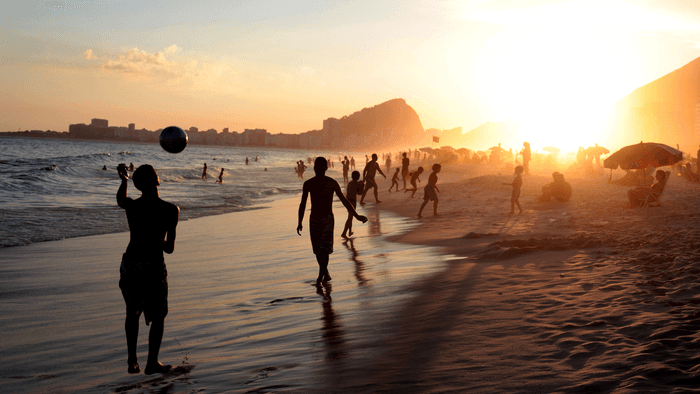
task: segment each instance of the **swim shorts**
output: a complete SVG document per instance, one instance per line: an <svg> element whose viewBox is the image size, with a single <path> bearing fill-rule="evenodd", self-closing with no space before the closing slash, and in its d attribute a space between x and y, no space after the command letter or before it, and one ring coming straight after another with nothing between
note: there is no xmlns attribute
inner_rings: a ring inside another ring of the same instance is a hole
<svg viewBox="0 0 700 394"><path fill-rule="evenodd" d="M426 201L434 201L438 200L438 197L434 187L429 184L425 186L424 191L424 198L422 198Z"/></svg>
<svg viewBox="0 0 700 394"><path fill-rule="evenodd" d="M120 276L119 285L125 302L128 316L141 311L144 313L145 321L148 326L152 320L164 318L168 315L168 307L167 298L168 294L167 271L164 261L144 262L132 259L124 255L120 269Z"/></svg>
<svg viewBox="0 0 700 394"><path fill-rule="evenodd" d="M314 255L315 254L331 254L333 251L333 246L334 216L331 214L322 218L310 217L309 225L310 229L310 236Z"/></svg>
<svg viewBox="0 0 700 394"><path fill-rule="evenodd" d="M377 184L374 178L366 178L365 181L365 185L364 189L365 191L370 189L371 188L378 188Z"/></svg>

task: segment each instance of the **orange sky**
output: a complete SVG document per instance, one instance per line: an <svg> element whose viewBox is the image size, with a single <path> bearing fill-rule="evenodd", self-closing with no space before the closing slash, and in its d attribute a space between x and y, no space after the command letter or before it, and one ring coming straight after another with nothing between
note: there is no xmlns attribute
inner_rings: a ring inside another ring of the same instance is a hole
<svg viewBox="0 0 700 394"><path fill-rule="evenodd" d="M342 116L399 96L415 108L426 128L447 129L460 126L467 131L485 122L517 119L534 140L548 140L563 147L578 144L582 134L590 145L597 137L598 125L605 121L605 106L642 85L680 67L700 55L700 3L685 1L596 1L469 0L463 1L304 2L260 1L241 4L219 1L151 3L131 1L37 1L8 6L0 17L0 109L0 130L37 129L67 130L69 123L87 122L94 117L109 119L110 125L125 126L130 123L153 130L170 125L222 129L266 128L271 133L298 133L322 127L322 119Z"/></svg>

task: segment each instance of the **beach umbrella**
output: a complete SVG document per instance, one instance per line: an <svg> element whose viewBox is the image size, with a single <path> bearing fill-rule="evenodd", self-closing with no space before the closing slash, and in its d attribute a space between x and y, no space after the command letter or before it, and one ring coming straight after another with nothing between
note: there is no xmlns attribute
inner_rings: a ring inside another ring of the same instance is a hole
<svg viewBox="0 0 700 394"><path fill-rule="evenodd" d="M659 167L671 165L683 160L683 153L680 151L667 145L658 143L645 143L641 142L638 144L630 145L622 148L604 160L604 168L616 169L618 166L624 170L635 169L644 169L649 166L655 167Z"/></svg>
<svg viewBox="0 0 700 394"><path fill-rule="evenodd" d="M594 147L590 147L585 150L587 154L594 156L598 156L610 153L610 151L606 148L598 146L592 146Z"/></svg>
<svg viewBox="0 0 700 394"><path fill-rule="evenodd" d="M439 148L441 149L454 151L456 149L450 146L443 146Z"/></svg>
<svg viewBox="0 0 700 394"><path fill-rule="evenodd" d="M561 150L559 148L552 146L549 146L542 148L542 150L551 153L559 153Z"/></svg>
<svg viewBox="0 0 700 394"><path fill-rule="evenodd" d="M427 147L423 147L418 150L426 153L430 153L432 154L434 150L433 148Z"/></svg>
<svg viewBox="0 0 700 394"><path fill-rule="evenodd" d="M487 150L498 151L505 151L505 149L499 146L494 146L490 148Z"/></svg>

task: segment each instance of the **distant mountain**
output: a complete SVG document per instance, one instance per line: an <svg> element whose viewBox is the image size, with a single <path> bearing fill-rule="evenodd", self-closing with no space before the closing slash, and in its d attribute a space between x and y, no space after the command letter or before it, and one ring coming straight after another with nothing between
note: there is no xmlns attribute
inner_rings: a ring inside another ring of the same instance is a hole
<svg viewBox="0 0 700 394"><path fill-rule="evenodd" d="M660 142L673 146L680 145L681 149L694 153L698 147L698 138L695 131L696 115L696 110L700 97L700 57L678 69L654 81L635 90L616 104L614 118L607 140L612 145L625 145L639 141Z"/></svg>
<svg viewBox="0 0 700 394"><path fill-rule="evenodd" d="M316 134L321 139L320 144L333 149L357 149L362 150L371 149L377 150L399 146L404 147L426 144L426 134L419 117L415 110L403 99L397 98L369 108L365 108L350 115L344 116L340 119L332 118L323 121L323 130L312 131L307 133Z"/></svg>

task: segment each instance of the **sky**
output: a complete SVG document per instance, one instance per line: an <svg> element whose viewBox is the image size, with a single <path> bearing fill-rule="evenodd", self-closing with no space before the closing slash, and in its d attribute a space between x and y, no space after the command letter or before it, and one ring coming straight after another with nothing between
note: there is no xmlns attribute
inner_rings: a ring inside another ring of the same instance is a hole
<svg viewBox="0 0 700 394"><path fill-rule="evenodd" d="M131 1L107 0L83 1L30 0L3 4L0 26L0 132L31 129L66 131L71 123L89 123L91 118L105 118L115 127L130 124L153 130L169 126L239 130L262 127L272 133L298 133L321 128L323 119L342 116L400 97L416 110L425 128L472 130L483 123L516 119L543 138L561 138L561 124L581 119L569 134L584 133L605 121L605 107L636 89L700 57L700 2L693 0L582 0L560 1L531 0L331 1Z"/></svg>

